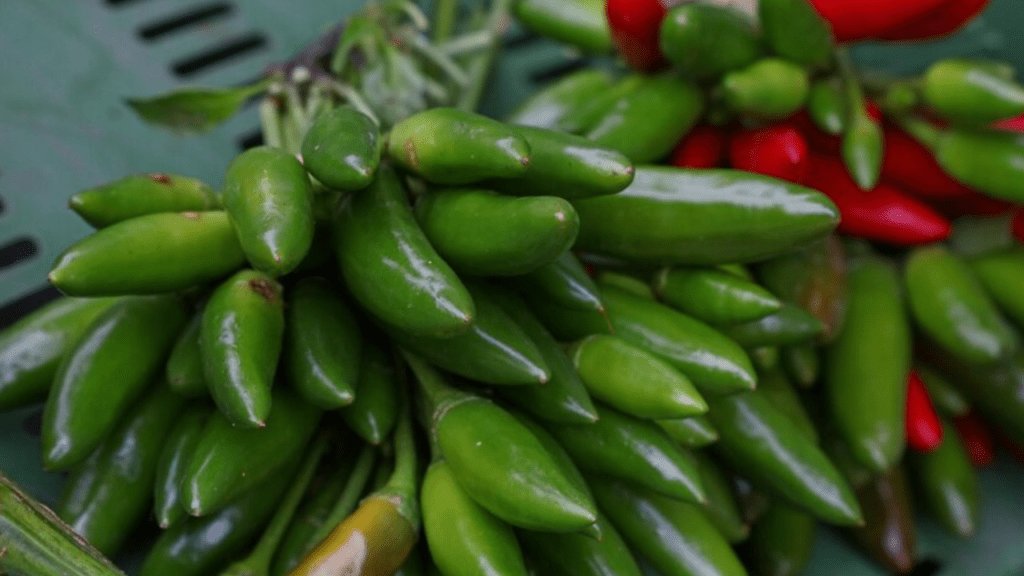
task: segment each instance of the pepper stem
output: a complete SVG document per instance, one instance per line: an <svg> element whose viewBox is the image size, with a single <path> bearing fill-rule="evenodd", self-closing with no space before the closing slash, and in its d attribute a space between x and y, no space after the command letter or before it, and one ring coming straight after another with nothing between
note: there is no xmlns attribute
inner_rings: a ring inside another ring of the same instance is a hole
<svg viewBox="0 0 1024 576"><path fill-rule="evenodd" d="M357 459L352 471L340 496L329 515L307 544L306 554L329 535L334 528L348 517L356 507L371 475L376 457L374 449L367 445L363 449Z"/></svg>
<svg viewBox="0 0 1024 576"><path fill-rule="evenodd" d="M398 500L393 502L398 511L413 527L418 527L420 523L420 513L417 492L417 450L413 436L412 415L410 403L404 393L399 412L399 418L393 436L393 446L395 454L395 465L394 470L389 480L377 493L395 496Z"/></svg>
<svg viewBox="0 0 1024 576"><path fill-rule="evenodd" d="M270 564L276 552L328 446L327 436L321 434L307 452L305 459L289 490L285 495L265 531L249 556L234 563L221 573L221 576L267 576L270 571Z"/></svg>
<svg viewBox="0 0 1024 576"><path fill-rule="evenodd" d="M501 30L506 24L509 18L509 11L511 4L511 0L493 0L484 29L492 35L489 47L474 57L469 66L469 76L471 80L469 87L462 95L456 108L473 113L478 107L498 50Z"/></svg>
<svg viewBox="0 0 1024 576"><path fill-rule="evenodd" d="M433 13L434 17L433 24L433 32L432 37L435 43L440 43L448 39L453 35L457 19L457 13L459 5L459 0L437 0Z"/></svg>

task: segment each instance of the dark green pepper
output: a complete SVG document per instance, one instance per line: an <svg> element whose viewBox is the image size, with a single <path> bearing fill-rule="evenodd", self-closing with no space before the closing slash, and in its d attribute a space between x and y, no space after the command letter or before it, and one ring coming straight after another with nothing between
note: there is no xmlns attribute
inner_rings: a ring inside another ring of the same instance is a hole
<svg viewBox="0 0 1024 576"><path fill-rule="evenodd" d="M416 214L425 235L441 257L456 270L467 275L492 276L514 276L526 273L551 263L572 246L579 231L579 219L572 205L565 199L553 196L512 197L485 190L463 188L430 191L420 197L416 206Z"/></svg>
<svg viewBox="0 0 1024 576"><path fill-rule="evenodd" d="M922 92L925 103L942 117L958 122L979 125L986 125L998 120L1014 117L1024 113L1024 87L1006 75L1004 71L992 66L990 62L956 58L946 58L933 63L924 74L922 80Z"/></svg>
<svg viewBox="0 0 1024 576"><path fill-rule="evenodd" d="M960 391L940 372L932 366L923 364L916 364L915 370L927 389L930 398L934 406L939 413L949 417L965 416L972 408L968 401Z"/></svg>
<svg viewBox="0 0 1024 576"><path fill-rule="evenodd" d="M94 468L83 475L73 475L74 479L65 486L65 497L72 494L74 498L64 500L58 510L59 515L77 532L103 553L112 556L121 549L139 522L146 516L153 494L153 486L164 440L185 402L183 398L172 393L164 382L134 407L133 412L101 446L95 462L87 462L87 467Z"/></svg>
<svg viewBox="0 0 1024 576"><path fill-rule="evenodd" d="M1024 299L1020 298L1024 285L1024 250L1017 247L1009 249L991 252L979 256L967 261L978 281L982 284L989 296L1010 319L1019 325L1024 325Z"/></svg>
<svg viewBox="0 0 1024 576"><path fill-rule="evenodd" d="M943 421L943 441L936 450L926 453L914 453L911 458L911 464L914 474L916 493L921 496L931 514L943 528L961 537L969 537L974 533L979 521L981 493L979 483L964 446L955 428Z"/></svg>
<svg viewBox="0 0 1024 576"><path fill-rule="evenodd" d="M463 185L488 179L516 177L526 171L530 163L530 147L514 128L481 115L450 108L434 108L406 118L392 128L387 145L390 159L400 168L413 173L432 183L446 185Z"/></svg>
<svg viewBox="0 0 1024 576"><path fill-rule="evenodd" d="M579 48L585 52L608 53L612 48L611 32L605 15L603 0L520 0L513 5L513 12L517 19L527 28L539 34Z"/></svg>
<svg viewBox="0 0 1024 576"><path fill-rule="evenodd" d="M95 228L102 228L122 221L148 214L174 212L202 212L220 208L220 200L217 194L210 186L198 179L175 174L151 173L147 174L133 174L112 182L74 194L69 201L69 207Z"/></svg>
<svg viewBox="0 0 1024 576"><path fill-rule="evenodd" d="M686 75L699 80L714 80L731 71L748 66L762 56L764 51L760 37L751 20L743 13L731 6L700 3L685 3L677 6L668 11L661 23L659 34L661 54Z"/></svg>
<svg viewBox="0 0 1024 576"><path fill-rule="evenodd" d="M153 495L154 511L158 525L165 530L185 517L185 506L182 498L181 489L186 468L192 455L202 436L203 431L212 411L207 405L197 405L180 416L167 435L156 466Z"/></svg>
<svg viewBox="0 0 1024 576"><path fill-rule="evenodd" d="M355 318L336 290L322 278L307 278L298 282L292 290L287 316L285 341L290 382L305 400L324 409L334 409L351 404L354 398L362 349L361 333Z"/></svg>
<svg viewBox="0 0 1024 576"><path fill-rule="evenodd" d="M553 303L543 298L530 298L528 303L532 311L550 333L557 339L564 342L574 341L592 334L614 334L607 312L565 307Z"/></svg>
<svg viewBox="0 0 1024 576"><path fill-rule="evenodd" d="M566 251L553 262L539 268L516 279L519 290L530 300L543 300L562 307L604 314L604 308L597 286L587 273L584 267L574 253Z"/></svg>
<svg viewBox="0 0 1024 576"><path fill-rule="evenodd" d="M539 573L545 576L642 576L641 571L623 539L604 515L599 514L597 522L603 538L599 540L580 534L564 534L518 530L516 534L520 543Z"/></svg>
<svg viewBox="0 0 1024 576"><path fill-rule="evenodd" d="M827 65L832 56L833 38L829 22L818 13L808 0L759 0L758 5L758 18L767 44L774 53L782 57L808 67L819 67Z"/></svg>
<svg viewBox="0 0 1024 576"><path fill-rule="evenodd" d="M810 117L816 126L825 133L835 136L842 135L846 126L846 105L844 101L841 87L836 78L826 78L815 81L811 85L807 102L807 110ZM805 0L780 0L789 3L798 3L809 5Z"/></svg>
<svg viewBox="0 0 1024 576"><path fill-rule="evenodd" d="M846 106L846 120L842 140L842 157L849 173L853 180L862 190L869 191L875 188L881 176L884 153L884 136L880 124L868 114L865 99L860 85L845 51L839 51L836 57L842 80L844 101Z"/></svg>
<svg viewBox="0 0 1024 576"><path fill-rule="evenodd" d="M234 424L246 427L262 427L271 410L271 391L282 346L284 319L282 287L267 275L253 270L243 270L234 275L218 287L210 297L204 310L200 336L200 346L204 367L204 374L212 396L220 411Z"/></svg>
<svg viewBox="0 0 1024 576"><path fill-rule="evenodd" d="M449 337L467 330L474 319L474 307L472 298L456 274L441 258L430 244L410 210L404 189L396 173L384 165L372 185L346 203L335 220L334 241L338 262L350 291L366 310L385 322L417 336Z"/></svg>
<svg viewBox="0 0 1024 576"><path fill-rule="evenodd" d="M784 374L777 370L759 374L758 391L765 395L773 405L787 416L794 425L798 427L803 434L814 443L818 443L819 439L817 429L793 387Z"/></svg>
<svg viewBox="0 0 1024 576"><path fill-rule="evenodd" d="M591 100L595 95L611 87L613 78L605 71L593 68L584 68L542 88L521 104L507 117L506 122L517 125L553 129L567 132L572 130L563 124L566 116L579 110L580 105Z"/></svg>
<svg viewBox="0 0 1024 576"><path fill-rule="evenodd" d="M129 219L99 230L68 248L58 259L48 276L49 282L66 294L84 296L157 294L180 290L222 278L244 265L245 255L225 212L185 212L152 214Z"/></svg>
<svg viewBox="0 0 1024 576"><path fill-rule="evenodd" d="M825 327L821 320L803 308L793 304L786 303L780 310L757 320L738 324L719 326L719 330L742 346L747 347L774 346L798 344L807 342L824 331Z"/></svg>
<svg viewBox="0 0 1024 576"><path fill-rule="evenodd" d="M349 405L341 409L341 415L349 427L369 444L378 445L389 436L397 421L398 410L399 390L394 367L390 356L376 343L366 342L362 348L362 356L355 393L355 400Z"/></svg>
<svg viewBox="0 0 1024 576"><path fill-rule="evenodd" d="M751 530L749 542L747 549L752 567L759 576L798 576L803 573L809 563L813 549L816 527L816 520L805 512L782 503L771 503L767 511L763 513Z"/></svg>
<svg viewBox="0 0 1024 576"><path fill-rule="evenodd" d="M260 146L244 151L232 161L225 174L223 188L223 202L243 250L254 268L275 277L287 274L299 265L311 247L314 233L314 222L311 187L307 173L295 156L281 149L267 146Z"/></svg>
<svg viewBox="0 0 1024 576"><path fill-rule="evenodd" d="M653 264L711 264L758 261L788 252L833 230L839 222L839 214L834 204L819 192L764 176L732 170L702 170L661 167L639 167L631 187L617 194L573 201L582 222L576 248L612 257Z"/></svg>
<svg viewBox="0 0 1024 576"><path fill-rule="evenodd" d="M916 563L916 532L910 494L902 467L897 466L883 475L873 478L858 489L857 494L865 519L865 526L848 530L852 539L865 552L888 571L902 574L909 573Z"/></svg>
<svg viewBox="0 0 1024 576"><path fill-rule="evenodd" d="M651 300L655 299L654 291L650 284L630 273L617 272L610 270L602 270L598 275L596 279L599 286L603 287L607 286L629 292L639 297Z"/></svg>
<svg viewBox="0 0 1024 576"><path fill-rule="evenodd" d="M92 322L101 314L118 301L112 298L70 298L64 297L53 301L26 316L0 333L0 413L44 400L49 392L62 359L81 337Z"/></svg>
<svg viewBox="0 0 1024 576"><path fill-rule="evenodd" d="M783 305L776 297L755 283L725 271L714 268L690 267L665 267L656 276L653 283L654 291L660 299L673 307L702 321L723 324L753 321L779 310Z"/></svg>
<svg viewBox="0 0 1024 576"><path fill-rule="evenodd" d="M305 169L320 182L332 189L343 191L361 190L371 183L378 167L383 144L377 124L371 119L357 110L342 106L320 114L311 125L302 142L302 158Z"/></svg>
<svg viewBox="0 0 1024 576"><path fill-rule="evenodd" d="M156 379L168 352L186 319L184 303L177 295L125 297L99 315L63 360L57 374L43 413L42 432L42 449L44 466L50 470L65 470L86 458L112 431L128 409Z"/></svg>
<svg viewBox="0 0 1024 576"><path fill-rule="evenodd" d="M744 68L730 72L723 77L720 86L724 99L731 109L741 114L761 119L780 119L788 117L802 108L807 100L810 85L807 70L788 61L774 58L764 58Z"/></svg>
<svg viewBox="0 0 1024 576"><path fill-rule="evenodd" d="M685 448L702 448L712 444L718 440L718 434L706 416L694 416L684 419L663 419L656 422L676 443Z"/></svg>
<svg viewBox="0 0 1024 576"><path fill-rule="evenodd" d="M165 369L165 375L169 385L172 390L186 397L200 397L210 395L203 370L203 360L199 340L203 314L201 307L181 332L171 350Z"/></svg>
<svg viewBox="0 0 1024 576"><path fill-rule="evenodd" d="M817 381L821 372L821 360L818 349L814 345L806 344L802 345L787 346L780 348L780 360L782 369L791 381L801 388L811 388Z"/></svg>
<svg viewBox="0 0 1024 576"><path fill-rule="evenodd" d="M745 540L750 533L750 526L744 519L735 496L730 477L725 474L708 454L703 451L695 451L692 455L696 462L700 473L701 484L707 497L706 501L702 507L705 514L710 521L730 544L736 544Z"/></svg>

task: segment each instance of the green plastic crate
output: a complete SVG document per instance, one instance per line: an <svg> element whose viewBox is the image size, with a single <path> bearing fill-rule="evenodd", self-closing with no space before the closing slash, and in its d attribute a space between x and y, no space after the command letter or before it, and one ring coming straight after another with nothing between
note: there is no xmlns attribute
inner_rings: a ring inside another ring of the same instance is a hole
<svg viewBox="0 0 1024 576"><path fill-rule="evenodd" d="M218 86L242 83L257 76L268 63L282 60L363 3L359 0L308 0L298 3L279 0L0 0L0 232L0 326L7 325L56 294L45 285L46 272L64 248L91 230L66 208L67 198L76 191L134 172L163 171L190 174L217 185L229 160L259 133L256 113L251 108L207 136L180 138L141 123L122 102L124 97L153 95L183 84ZM927 562L919 573L946 576L1009 576L1024 572L1024 469L1004 455L995 467L981 473L985 502L978 535L967 541L956 540L922 519L918 548ZM953 54L1004 59L1022 67L1024 55L1020 50L1020 0L995 0L982 16L953 39L899 46L864 45L854 55L862 64L899 73L919 72L933 59ZM546 81L583 63L577 53L514 30L499 62L483 110L500 116ZM41 471L38 435L40 406L0 416L0 468L46 504L55 504L63 476ZM883 573L849 547L831 529L821 529L809 575L877 576ZM130 570L138 563L138 552L117 559Z"/></svg>

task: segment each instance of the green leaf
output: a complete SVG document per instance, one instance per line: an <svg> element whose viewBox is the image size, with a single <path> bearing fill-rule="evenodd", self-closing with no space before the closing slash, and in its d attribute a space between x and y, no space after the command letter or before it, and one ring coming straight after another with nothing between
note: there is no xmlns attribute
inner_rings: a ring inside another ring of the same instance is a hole
<svg viewBox="0 0 1024 576"><path fill-rule="evenodd" d="M172 91L152 98L126 99L126 103L146 122L166 128L178 133L199 134L210 130L232 117L249 98L265 90L270 83L271 79L265 79L255 84L236 88L185 88Z"/></svg>

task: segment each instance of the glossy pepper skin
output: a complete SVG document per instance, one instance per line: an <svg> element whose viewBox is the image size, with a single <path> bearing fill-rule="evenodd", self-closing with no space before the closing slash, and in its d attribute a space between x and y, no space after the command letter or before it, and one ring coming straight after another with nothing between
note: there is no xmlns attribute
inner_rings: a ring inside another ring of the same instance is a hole
<svg viewBox="0 0 1024 576"><path fill-rule="evenodd" d="M290 305L286 311L287 317L285 338L286 360L291 383L305 400L324 409L332 409L351 404L354 399L362 349L362 334L354 316L335 288L322 278L307 278L297 282L290 295Z"/></svg>
<svg viewBox="0 0 1024 576"><path fill-rule="evenodd" d="M549 533L520 530L516 531L516 536L529 557L531 565L535 566L538 571L546 576L641 576L642 572L628 547L614 527L604 515L599 514L597 522L602 538L598 540L581 534L567 534Z"/></svg>
<svg viewBox="0 0 1024 576"><path fill-rule="evenodd" d="M713 264L757 261L781 254L813 239L823 237L839 223L839 213L834 204L818 192L763 176L730 170L696 170L660 167L638 167L634 182L619 194L573 201L582 223L575 248L613 257L654 264Z"/></svg>
<svg viewBox="0 0 1024 576"><path fill-rule="evenodd" d="M206 183L198 179L177 174L151 173L130 175L112 182L76 193L69 200L69 207L95 228L102 228L118 222L139 216L156 213L202 212L220 208L220 199L217 193Z"/></svg>
<svg viewBox="0 0 1024 576"><path fill-rule="evenodd" d="M914 521L911 496L902 467L897 467L883 475L874 478L857 489L858 499L865 514L865 526L848 530L850 535L863 551L889 571L901 574L911 572L916 562L916 529Z"/></svg>
<svg viewBox="0 0 1024 576"><path fill-rule="evenodd" d="M706 502L701 506L705 515L730 544L736 544L747 539L750 533L750 526L743 517L736 498L730 477L726 474L706 451L693 451L692 455L698 466L701 481L706 497Z"/></svg>
<svg viewBox="0 0 1024 576"><path fill-rule="evenodd" d="M804 0L764 0L758 3L758 17L760 21L765 41L773 53L810 68L825 66L832 56L833 38L829 23L816 11L811 3Z"/></svg>
<svg viewBox="0 0 1024 576"><path fill-rule="evenodd" d="M177 295L125 297L99 315L64 359L57 373L43 413L42 434L43 465L49 470L65 470L87 457L115 427L127 410L155 380L177 333L186 320L184 304Z"/></svg>
<svg viewBox="0 0 1024 576"><path fill-rule="evenodd" d="M446 185L468 184L491 178L515 177L525 172L530 164L530 148L524 139L511 127L481 115L449 108L434 108L406 118L393 127L388 140L388 155L397 167L415 174L432 183Z"/></svg>
<svg viewBox="0 0 1024 576"><path fill-rule="evenodd" d="M237 234L238 239L249 261L254 268L275 277L286 274L297 267L311 247L314 231L312 192L308 175L300 162L291 154L281 149L264 146L248 149L236 157L228 167L222 188L225 209Z"/></svg>
<svg viewBox="0 0 1024 576"><path fill-rule="evenodd" d="M417 219L431 244L454 269L466 275L487 276L514 276L526 273L553 262L571 247L579 231L579 218L569 201L555 196L512 197L481 189L460 188L429 191L420 197L415 208Z"/></svg>
<svg viewBox="0 0 1024 576"><path fill-rule="evenodd" d="M988 5L989 0L945 0L942 4L911 21L897 27L882 36L883 39L891 40L922 39L930 39L945 36L956 32L968 23Z"/></svg>
<svg viewBox="0 0 1024 576"><path fill-rule="evenodd" d="M570 131L563 123L564 118L579 106L598 93L611 87L613 79L608 72L592 68L586 68L571 74L540 89L522 103L505 120L510 124L565 131Z"/></svg>
<svg viewBox="0 0 1024 576"><path fill-rule="evenodd" d="M989 296L1010 319L1018 323L1024 322L1024 304L1019 297L1020 291L1024 286L1024 251L1019 247L1014 247L995 251L970 259L968 263L975 276L982 285Z"/></svg>
<svg viewBox="0 0 1024 576"><path fill-rule="evenodd" d="M158 524L162 529L166 529L184 518L186 514L181 492L182 479L189 461L202 436L203 431L212 411L206 404L199 404L187 409L176 421L166 434L164 443L160 451L153 483L153 511Z"/></svg>
<svg viewBox="0 0 1024 576"><path fill-rule="evenodd" d="M1003 318L965 262L944 247L936 246L916 249L909 257L906 264L905 279L909 304L915 320L922 330L952 354L969 363L978 364L993 363L1005 358L1019 347L1019 339Z"/></svg>
<svg viewBox="0 0 1024 576"><path fill-rule="evenodd" d="M602 292L616 336L665 360L688 377L703 392L717 394L753 389L756 379L749 358L738 345L711 327L657 302L611 287L606 287Z"/></svg>
<svg viewBox="0 0 1024 576"><path fill-rule="evenodd" d="M814 518L806 512L783 503L773 502L768 509L753 525L747 547L752 566L758 575L765 576L796 576L803 573L810 561L814 543L817 524Z"/></svg>
<svg viewBox="0 0 1024 576"><path fill-rule="evenodd" d="M932 515L944 528L957 535L965 538L973 535L978 523L981 495L977 477L962 442L954 429L948 422L943 422L944 438L941 446L932 452L914 454L911 463L917 488Z"/></svg>
<svg viewBox="0 0 1024 576"><path fill-rule="evenodd" d="M380 161L382 142L378 127L373 120L360 112L346 107L338 107L319 115L310 127L303 140L301 149L304 168L317 180L332 189L343 191L359 190L368 186L372 180Z"/></svg>
<svg viewBox="0 0 1024 576"><path fill-rule="evenodd" d="M650 163L667 156L681 137L697 123L704 109L704 96L695 84L668 73L651 76L632 76L623 81L609 107L585 128L585 136L600 146L616 150L637 164Z"/></svg>
<svg viewBox="0 0 1024 576"><path fill-rule="evenodd" d="M90 296L159 294L183 289L225 277L245 264L245 256L226 213L214 212L159 213L135 217L101 229L71 246L60 256L48 275L49 282L67 295ZM132 251L125 251L124 246L132 246Z"/></svg>
<svg viewBox="0 0 1024 576"><path fill-rule="evenodd" d="M283 342L284 320L283 287L266 274L251 270L244 270L237 273L222 284L213 292L204 310L200 335L200 345L205 378L217 407L231 422L244 427L262 427L271 410L271 391Z"/></svg>
<svg viewBox="0 0 1024 576"><path fill-rule="evenodd" d="M5 329L0 336L0 412L26 406L45 399L50 389L62 358L71 349L95 318L117 302L114 298L73 298L65 297L52 301Z"/></svg>
<svg viewBox="0 0 1024 576"><path fill-rule="evenodd" d="M798 184L805 184L810 167L809 147L806 140L794 126L782 124L777 124L770 126L737 132L732 136L729 147L729 156L731 167L738 170L756 173L784 180Z"/></svg>
<svg viewBox="0 0 1024 576"><path fill-rule="evenodd" d="M759 374L758 391L763 395L767 397L773 406L784 414L803 434L807 438L816 444L820 444L820 437L813 421L810 417L800 397L786 376L780 371L776 369L766 370Z"/></svg>
<svg viewBox="0 0 1024 576"><path fill-rule="evenodd" d="M885 154L882 167L882 179L916 196L923 199L956 198L975 195L975 192L946 173L941 167L928 149L905 132L895 126L888 124L884 126L884 144Z"/></svg>
<svg viewBox="0 0 1024 576"><path fill-rule="evenodd" d="M779 119L788 117L803 107L807 100L810 84L807 70L788 61L776 58L764 58L745 67L730 72L723 77L720 85L724 99L732 110L738 113L760 119Z"/></svg>
<svg viewBox="0 0 1024 576"><path fill-rule="evenodd" d="M870 190L878 184L884 155L884 138L881 126L868 110L863 91L852 65L845 51L839 51L836 58L842 81L842 89L846 112L841 147L841 155L848 172L854 181L861 190Z"/></svg>
<svg viewBox="0 0 1024 576"><path fill-rule="evenodd" d="M906 431L907 445L913 450L925 452L933 450L939 446L943 439L943 430L937 413L930 399L927 389L916 371L911 371L908 378L908 384L906 410Z"/></svg>
<svg viewBox="0 0 1024 576"><path fill-rule="evenodd" d="M744 323L722 326L718 327L723 333L742 346L750 348L754 347L787 345L804 343L821 334L825 328L824 323L815 316L801 307L787 303L780 310L756 320Z"/></svg>
<svg viewBox="0 0 1024 576"><path fill-rule="evenodd" d="M808 96L807 107L807 113L816 127L825 133L834 136L841 136L846 124L846 105L843 99L842 88L837 78L825 78L812 82Z"/></svg>
<svg viewBox="0 0 1024 576"><path fill-rule="evenodd" d="M586 52L603 53L610 52L613 46L610 28L605 15L604 0L575 0L568 2L545 0L524 0L515 4L513 8L515 16L529 29L542 35L577 47Z"/></svg>
<svg viewBox="0 0 1024 576"><path fill-rule="evenodd" d="M710 410L707 416L719 433L719 440L714 446L715 452L736 471L825 522L842 525L852 525L860 522L861 512L850 487L829 459L783 412L776 408L766 396L757 392L746 392L727 396L709 398Z"/></svg>
<svg viewBox="0 0 1024 576"><path fill-rule="evenodd" d="M926 104L943 118L966 124L984 125L1024 113L1024 87L992 68L991 63L960 58L948 58L933 63L923 76L922 93Z"/></svg>
<svg viewBox="0 0 1024 576"><path fill-rule="evenodd" d="M685 75L698 80L713 80L731 71L745 67L762 56L764 49L761 39L749 18L731 6L699 3L684 3L670 9L661 24L659 35L661 51L665 58Z"/></svg>
<svg viewBox="0 0 1024 576"><path fill-rule="evenodd" d="M435 564L448 576L469 576L479 574L493 574L505 576L526 576L526 570L521 552L512 528L475 503L459 485L449 465L442 460L430 465L423 480L421 491L424 531Z"/></svg>
<svg viewBox="0 0 1024 576"><path fill-rule="evenodd" d="M135 406L135 410L101 446L96 457L95 470L88 462L85 477L78 475L65 487L65 498L57 511L65 521L98 549L109 556L118 552L148 511L152 496L152 488L164 439L184 405L184 399L176 396L162 383Z"/></svg>
<svg viewBox="0 0 1024 576"><path fill-rule="evenodd" d="M338 263L350 291L364 308L379 319L417 336L450 337L465 331L473 320L475 310L471 296L449 265L445 263L430 244L410 210L404 189L396 173L386 166L380 169L372 185L346 203L334 220L334 242Z"/></svg>
<svg viewBox="0 0 1024 576"><path fill-rule="evenodd" d="M354 402L340 409L342 418L350 428L369 444L377 446L389 436L397 421L399 394L397 376L390 357L378 343L366 341L363 346Z"/></svg>
<svg viewBox="0 0 1024 576"><path fill-rule="evenodd" d="M704 515L699 506L670 499L640 488L635 488L619 481L593 477L588 479L601 509L631 548L641 555L658 571L665 574L711 574L723 576L741 576L747 573L728 543Z"/></svg>
<svg viewBox="0 0 1024 576"><path fill-rule="evenodd" d="M194 314L179 335L172 348L165 367L165 375L171 389L180 395L193 398L209 396L209 391L203 370L203 362L199 339L205 302L202 302L198 312Z"/></svg>
<svg viewBox="0 0 1024 576"><path fill-rule="evenodd" d="M842 330L826 351L825 382L831 417L840 436L850 448L854 458L859 464L879 473L889 470L902 456L905 444L906 389L911 357L911 334L897 272L889 263L875 256L859 256L849 262L849 297L846 319Z"/></svg>
<svg viewBox="0 0 1024 576"><path fill-rule="evenodd" d="M671 164L676 167L683 168L721 168L728 157L727 148L728 141L727 134L723 129L715 126L702 124L691 129L679 142L673 150L671 157Z"/></svg>
<svg viewBox="0 0 1024 576"><path fill-rule="evenodd" d="M664 268L657 273L653 281L653 289L658 298L673 307L702 321L714 324L723 324L756 320L779 310L783 303L764 288L749 280L717 268L676 266Z"/></svg>
<svg viewBox="0 0 1024 576"><path fill-rule="evenodd" d="M947 0L916 0L895 4L881 0L870 0L854 3L837 0L809 0L815 9L829 24L837 42L849 42L877 37L919 18L942 5Z"/></svg>
<svg viewBox="0 0 1024 576"><path fill-rule="evenodd" d="M604 309L597 286L588 274L577 256L568 250L550 264L541 267L517 279L517 289L529 300L535 299L547 301L568 308L603 313Z"/></svg>
<svg viewBox="0 0 1024 576"><path fill-rule="evenodd" d="M683 448L702 448L710 445L718 440L719 435L706 416L694 416L683 419L663 419L655 421L669 436L675 442Z"/></svg>
<svg viewBox="0 0 1024 576"><path fill-rule="evenodd" d="M665 62L659 48L659 32L661 24L667 12L667 8L663 0L607 0L605 4L607 20L609 24L614 44L630 66L641 71L651 71L664 66Z"/></svg>

